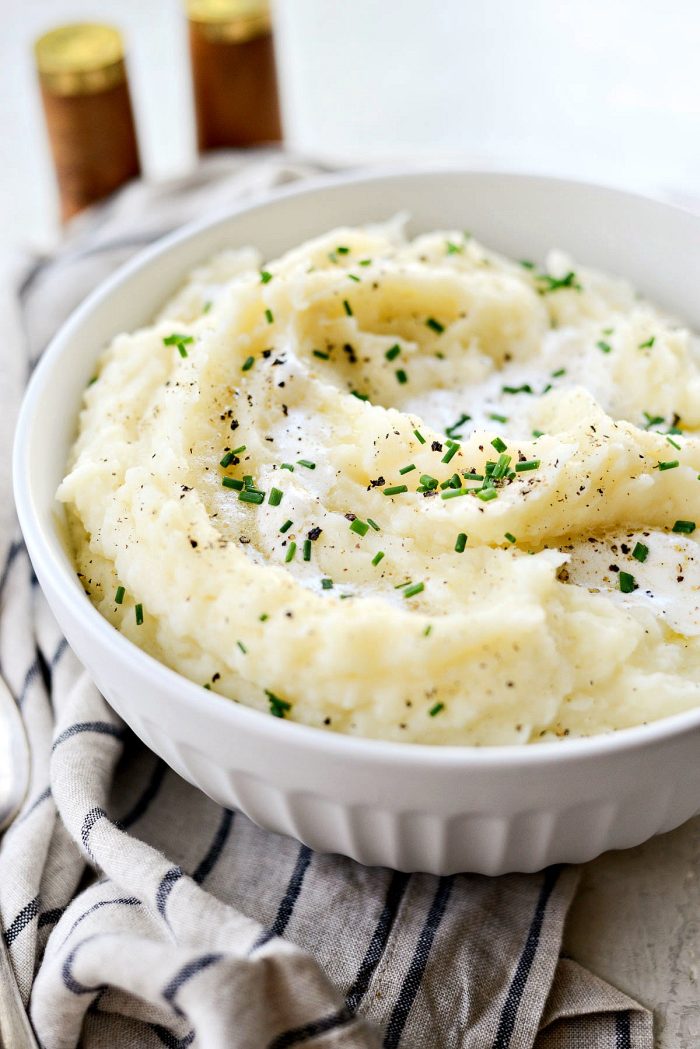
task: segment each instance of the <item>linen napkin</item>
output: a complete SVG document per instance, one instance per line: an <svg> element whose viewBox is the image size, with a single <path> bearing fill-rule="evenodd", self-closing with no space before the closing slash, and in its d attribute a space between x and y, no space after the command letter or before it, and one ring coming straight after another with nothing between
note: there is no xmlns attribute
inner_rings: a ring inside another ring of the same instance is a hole
<svg viewBox="0 0 700 1049"><path fill-rule="evenodd" d="M366 868L340 856L320 855L288 838L264 832L237 812L222 808L179 778L141 744L106 704L62 638L34 578L11 512L8 471L10 434L24 380L58 325L93 286L142 246L187 220L319 170L318 166L274 152L211 158L190 178L158 186L135 183L78 220L55 255L25 261L18 277L5 283L0 431L4 498L0 504L0 668L21 709L32 750L32 777L27 799L0 846L0 920L18 984L42 1049L148 1049L164 1045L173 1049L243 1049L411 1047L415 1049L652 1049L652 1015L560 953L563 924L578 878L574 868L551 868L535 875L437 877Z"/></svg>

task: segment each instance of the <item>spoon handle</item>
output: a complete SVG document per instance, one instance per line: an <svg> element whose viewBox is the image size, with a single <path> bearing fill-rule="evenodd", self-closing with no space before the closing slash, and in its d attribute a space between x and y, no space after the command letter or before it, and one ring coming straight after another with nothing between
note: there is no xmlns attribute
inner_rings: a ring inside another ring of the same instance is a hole
<svg viewBox="0 0 700 1049"><path fill-rule="evenodd" d="M23 1005L8 954L3 935L0 934L0 1049L38 1049L38 1044Z"/></svg>

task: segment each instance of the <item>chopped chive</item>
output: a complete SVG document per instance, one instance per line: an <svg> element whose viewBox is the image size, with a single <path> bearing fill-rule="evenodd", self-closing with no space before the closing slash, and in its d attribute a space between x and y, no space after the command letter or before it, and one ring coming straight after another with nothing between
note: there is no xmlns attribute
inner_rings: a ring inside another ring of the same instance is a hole
<svg viewBox="0 0 700 1049"><path fill-rule="evenodd" d="M88 387L92 386L95 382L97 382L98 377L97 375L93 375L89 380L87 384L87 388Z"/></svg>
<svg viewBox="0 0 700 1049"><path fill-rule="evenodd" d="M272 280L272 275L269 271L262 270L260 273L260 283L265 284Z"/></svg>
<svg viewBox="0 0 700 1049"><path fill-rule="evenodd" d="M383 489L384 496L391 496L401 494L408 491L407 485L396 485L388 488Z"/></svg>
<svg viewBox="0 0 700 1049"><path fill-rule="evenodd" d="M428 637L430 634L432 630L432 624L427 624L423 632L423 636Z"/></svg>
<svg viewBox="0 0 700 1049"><path fill-rule="evenodd" d="M385 352L385 356L387 360L392 361L401 353L401 349L400 345L396 344Z"/></svg>
<svg viewBox="0 0 700 1049"><path fill-rule="evenodd" d="M265 498L265 493L256 490L252 490L244 488L239 494L238 499L245 502L258 505L263 503Z"/></svg>
<svg viewBox="0 0 700 1049"><path fill-rule="evenodd" d="M426 325L437 334L441 334L445 331L445 327L438 321L434 317L430 317L426 319Z"/></svg>
<svg viewBox="0 0 700 1049"><path fill-rule="evenodd" d="M445 709L445 706L443 702L437 702L431 708L428 712L430 717L435 717Z"/></svg>
<svg viewBox="0 0 700 1049"><path fill-rule="evenodd" d="M419 582L414 584L409 585L403 592L403 598L410 598L424 591L425 587L423 582Z"/></svg>
<svg viewBox="0 0 700 1049"><path fill-rule="evenodd" d="M231 451L227 451L224 455L220 461L220 466L224 467L224 468L229 466L234 457L234 453Z"/></svg>
<svg viewBox="0 0 700 1049"><path fill-rule="evenodd" d="M462 436L456 432L464 423L471 420L471 416L465 413L462 413L457 421L445 429L447 436L451 438L457 438Z"/></svg>
<svg viewBox="0 0 700 1049"><path fill-rule="evenodd" d="M244 486L243 481L235 478L227 477L222 477L222 486L242 492Z"/></svg>
<svg viewBox="0 0 700 1049"><path fill-rule="evenodd" d="M459 254L464 252L464 245L458 245L448 240L446 243L446 251L447 255Z"/></svg>
<svg viewBox="0 0 700 1049"><path fill-rule="evenodd" d="M460 553L464 552L467 542L467 535L464 533L459 533L457 537L454 549L455 549L455 552Z"/></svg>
<svg viewBox="0 0 700 1049"><path fill-rule="evenodd" d="M245 645L239 640L238 639L236 643L239 648L243 654L247 654L247 649Z"/></svg>
<svg viewBox="0 0 700 1049"><path fill-rule="evenodd" d="M533 390L530 384L523 384L520 386L502 386L502 393L512 395L516 395L522 393L532 394Z"/></svg>
<svg viewBox="0 0 700 1049"><path fill-rule="evenodd" d="M507 447L506 443L498 436L491 441L491 445L500 453L506 451Z"/></svg>
<svg viewBox="0 0 700 1049"><path fill-rule="evenodd" d="M298 465L304 466L304 467L313 471L316 467L316 463L308 460L302 459L297 461Z"/></svg>
<svg viewBox="0 0 700 1049"><path fill-rule="evenodd" d="M274 323L274 317L273 313L271 309L267 308L265 311L265 315L268 325Z"/></svg>
<svg viewBox="0 0 700 1049"><path fill-rule="evenodd" d="M212 306L212 302L209 300L203 304L202 312L203 314L207 314L210 310Z"/></svg>
<svg viewBox="0 0 700 1049"><path fill-rule="evenodd" d="M655 336L652 336L644 342L640 343L638 348L640 349L653 347L655 340Z"/></svg>
<svg viewBox="0 0 700 1049"><path fill-rule="evenodd" d="M395 373L395 377L400 384L406 384L408 381L408 377L406 372L402 369L398 369Z"/></svg>
<svg viewBox="0 0 700 1049"><path fill-rule="evenodd" d="M246 451L246 445L242 445L234 449L232 453L234 456L239 455L245 451Z"/></svg>
<svg viewBox="0 0 700 1049"><path fill-rule="evenodd" d="M481 500L486 502L497 498L498 494L497 490L494 488L485 488L476 492L477 497Z"/></svg>
<svg viewBox="0 0 700 1049"><path fill-rule="evenodd" d="M330 360L330 355L324 352L317 349L312 350L314 356L320 359L326 360Z"/></svg>
<svg viewBox="0 0 700 1049"><path fill-rule="evenodd" d="M429 490L435 489L438 485L438 480L430 475L424 474L420 476L420 480L422 485Z"/></svg>
<svg viewBox="0 0 700 1049"><path fill-rule="evenodd" d="M535 264L533 261L526 259L520 261L520 265L524 268L531 270L535 269Z"/></svg>
<svg viewBox="0 0 700 1049"><path fill-rule="evenodd" d="M343 304L344 309L347 316L353 316L353 311L348 300L344 299Z"/></svg>
<svg viewBox="0 0 700 1049"><path fill-rule="evenodd" d="M566 368L562 367L552 372L551 373L551 377L556 378L563 376L566 372Z"/></svg>
<svg viewBox="0 0 700 1049"><path fill-rule="evenodd" d="M637 560L642 563L646 561L650 549L644 544L640 542L637 542L632 552L632 556Z"/></svg>
<svg viewBox="0 0 700 1049"><path fill-rule="evenodd" d="M192 336L177 333L173 333L170 335L163 338L163 344L167 346L182 344L183 345L189 345L194 341L194 337Z"/></svg>
<svg viewBox="0 0 700 1049"><path fill-rule="evenodd" d="M672 531L676 533L692 534L696 528L696 522L681 519L676 521L673 526Z"/></svg>
<svg viewBox="0 0 700 1049"><path fill-rule="evenodd" d="M255 358L253 356L249 356L245 361L242 366L241 370L245 372L249 370L253 367Z"/></svg>
<svg viewBox="0 0 700 1049"><path fill-rule="evenodd" d="M296 542L290 540L290 543L286 553L285 559L285 563L291 562L294 557L296 552L297 546Z"/></svg>
<svg viewBox="0 0 700 1049"><path fill-rule="evenodd" d="M645 411L644 410L643 414L646 420L644 428L648 430L652 427L658 426L664 424L664 416L655 416Z"/></svg>
<svg viewBox="0 0 700 1049"><path fill-rule="evenodd" d="M631 593L638 588L638 586L633 575L623 571L620 571L619 576L619 588L621 592L626 594Z"/></svg>
<svg viewBox="0 0 700 1049"><path fill-rule="evenodd" d="M398 590L411 585L411 580L407 580L402 583L398 584L397 583L393 588Z"/></svg>
<svg viewBox="0 0 700 1049"><path fill-rule="evenodd" d="M376 531L380 531L380 526L372 519L368 517L367 519L367 523Z"/></svg>
<svg viewBox="0 0 700 1049"><path fill-rule="evenodd" d="M492 476L496 479L502 479L508 472L508 468L511 462L511 456L505 453L501 453L495 467L493 468L491 476Z"/></svg>
<svg viewBox="0 0 700 1049"><path fill-rule="evenodd" d="M182 358L188 358L188 353L185 347L182 343L178 343L177 348L179 353Z"/></svg>
<svg viewBox="0 0 700 1049"><path fill-rule="evenodd" d="M278 506L281 502L283 498L283 492L275 487L272 487L269 494L268 499L268 504L274 506Z"/></svg>
<svg viewBox="0 0 700 1049"><path fill-rule="evenodd" d="M612 348L610 344L604 340L600 340L596 342L596 347L606 354L611 352Z"/></svg>
<svg viewBox="0 0 700 1049"><path fill-rule="evenodd" d="M293 523L292 520L288 520L283 523L283 525L279 528L279 532L285 533L291 528Z"/></svg>
<svg viewBox="0 0 700 1049"><path fill-rule="evenodd" d="M535 279L541 284L540 293L543 294L561 289L570 288L578 291L582 291L582 287L577 280L575 272L570 271L562 278L553 277L548 274L538 274Z"/></svg>
<svg viewBox="0 0 700 1049"><path fill-rule="evenodd" d="M359 265L365 267L371 265L373 259L369 258L364 258L366 259L359 260Z"/></svg>
<svg viewBox="0 0 700 1049"><path fill-rule="evenodd" d="M281 699L269 690L265 690L269 703L271 715L278 718L284 719L287 711L291 710L291 704L285 700Z"/></svg>
<svg viewBox="0 0 700 1049"><path fill-rule="evenodd" d="M358 283L362 280L361 279L360 277L354 274L350 273L347 274L348 279Z"/></svg>
<svg viewBox="0 0 700 1049"><path fill-rule="evenodd" d="M259 617L259 622L264 622L268 620L269 616L267 613L262 613Z"/></svg>
<svg viewBox="0 0 700 1049"><path fill-rule="evenodd" d="M124 597L126 592L125 587L120 585L117 589L115 595L114 599L116 604L121 605L123 602Z"/></svg>
<svg viewBox="0 0 700 1049"><path fill-rule="evenodd" d="M291 472L294 472L294 465L289 463L282 463L280 467L280 469L287 470Z"/></svg>
<svg viewBox="0 0 700 1049"><path fill-rule="evenodd" d="M671 436L666 436L666 438L667 442L677 450L681 450L681 446L673 440Z"/></svg>
<svg viewBox="0 0 700 1049"><path fill-rule="evenodd" d="M359 400L365 402L369 401L369 395L363 394L356 390L351 390L351 395L355 397Z"/></svg>
<svg viewBox="0 0 700 1049"><path fill-rule="evenodd" d="M322 578L321 583L322 589L329 589L333 588L333 583L332 579L328 578Z"/></svg>
<svg viewBox="0 0 700 1049"><path fill-rule="evenodd" d="M516 538L512 533L506 532L504 535L505 539L512 544L517 542Z"/></svg>
<svg viewBox="0 0 700 1049"><path fill-rule="evenodd" d="M508 417L495 413L489 413L488 418L494 421L504 424L508 422Z"/></svg>
<svg viewBox="0 0 700 1049"><path fill-rule="evenodd" d="M540 465L541 460L535 459L533 460L526 460L515 464L515 472L525 472L537 469Z"/></svg>
<svg viewBox="0 0 700 1049"><path fill-rule="evenodd" d="M463 477L468 480L480 481L484 481L484 476L475 472L463 472Z"/></svg>
<svg viewBox="0 0 700 1049"><path fill-rule="evenodd" d="M142 625L144 621L143 606L140 602L135 605L135 617L136 625L138 626Z"/></svg>
<svg viewBox="0 0 700 1049"><path fill-rule="evenodd" d="M306 562L310 562L311 558L312 545L311 540L307 539L303 542L303 560Z"/></svg>
<svg viewBox="0 0 700 1049"><path fill-rule="evenodd" d="M400 469L399 472L400 475L404 475L411 472L416 469L415 464L408 464L408 465Z"/></svg>
<svg viewBox="0 0 700 1049"><path fill-rule="evenodd" d="M346 246L339 246L335 249L338 254L340 254L344 255L349 253L350 252L350 248Z"/></svg>
<svg viewBox="0 0 700 1049"><path fill-rule="evenodd" d="M362 537L366 535L369 529L369 525L360 519L356 517L350 524L350 530Z"/></svg>
<svg viewBox="0 0 700 1049"><path fill-rule="evenodd" d="M441 499L445 500L467 495L469 490L460 487L456 489L452 488L449 488L441 493Z"/></svg>
<svg viewBox="0 0 700 1049"><path fill-rule="evenodd" d="M385 555L383 551L379 551L372 559L372 565L377 566L384 557Z"/></svg>
<svg viewBox="0 0 700 1049"><path fill-rule="evenodd" d="M658 462L656 467L660 471L664 471L676 468L680 465L678 460Z"/></svg>
<svg viewBox="0 0 700 1049"><path fill-rule="evenodd" d="M449 463L454 456L459 451L460 447L459 443L452 443L441 460L442 463Z"/></svg>
<svg viewBox="0 0 700 1049"><path fill-rule="evenodd" d="M532 433L533 438L537 439L545 435L544 431L537 430L533 430Z"/></svg>
<svg viewBox="0 0 700 1049"><path fill-rule="evenodd" d="M426 440L420 432L416 429L415 428L413 432L420 444L425 444Z"/></svg>

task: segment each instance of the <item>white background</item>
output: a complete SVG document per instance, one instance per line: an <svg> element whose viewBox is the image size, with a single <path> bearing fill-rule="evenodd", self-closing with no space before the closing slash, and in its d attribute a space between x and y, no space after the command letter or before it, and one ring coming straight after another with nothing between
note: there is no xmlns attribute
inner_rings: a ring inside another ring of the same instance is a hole
<svg viewBox="0 0 700 1049"><path fill-rule="evenodd" d="M691 200L700 192L700 4L695 0L443 0L277 0L278 57L288 142L306 152L340 160L422 158L569 174ZM111 20L124 31L145 170L152 179L185 172L195 163L187 50L181 0L0 0L0 136L2 163L0 178L0 221L5 244L47 244L56 233L55 196L32 65L31 40L44 29L72 19Z"/></svg>

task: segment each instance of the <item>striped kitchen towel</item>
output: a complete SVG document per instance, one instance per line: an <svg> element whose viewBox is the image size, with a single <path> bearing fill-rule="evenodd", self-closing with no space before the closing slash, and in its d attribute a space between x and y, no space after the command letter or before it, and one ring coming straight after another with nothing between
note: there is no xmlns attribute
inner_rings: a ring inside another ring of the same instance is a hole
<svg viewBox="0 0 700 1049"><path fill-rule="evenodd" d="M0 847L0 918L18 985L43 1049L156 1049L242 1049L412 1047L416 1049L652 1049L651 1017L647 1011L560 954L563 924L578 878L574 868L553 868L535 875L433 877L366 868L341 857L315 854L303 845L260 830L241 815L218 806L174 774L139 742L109 708L68 648L42 598L14 523L9 501L8 450L12 425L25 376L58 325L88 290L140 247L189 218L319 169L275 152L242 158L231 155L211 159L191 178L159 188L136 183L77 221L56 254L27 262L18 281L5 282L3 357L0 382L0 484L0 665L26 723L33 760L29 795Z"/></svg>

